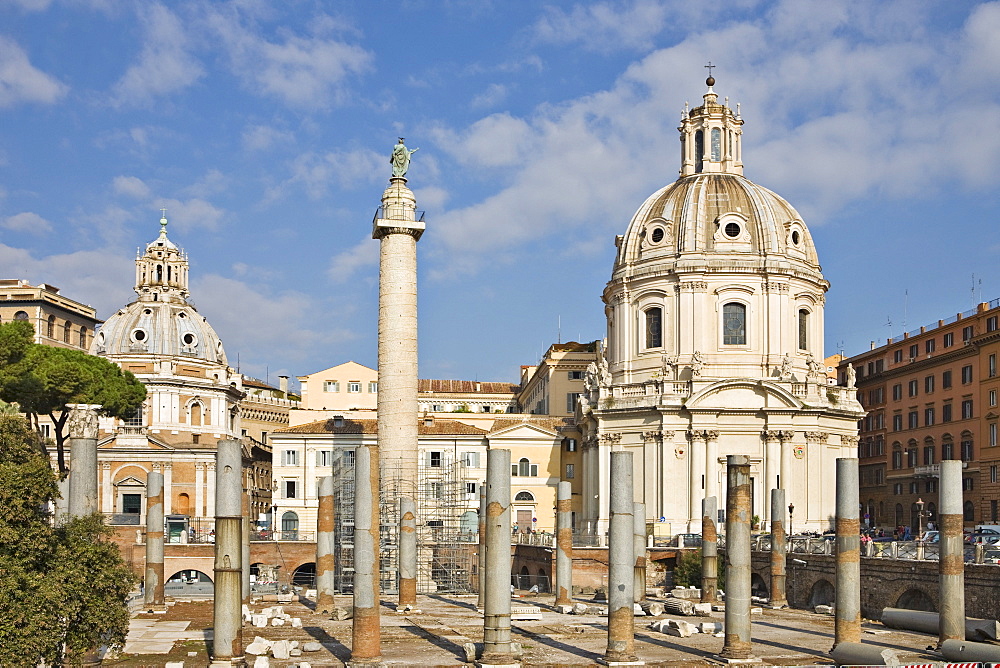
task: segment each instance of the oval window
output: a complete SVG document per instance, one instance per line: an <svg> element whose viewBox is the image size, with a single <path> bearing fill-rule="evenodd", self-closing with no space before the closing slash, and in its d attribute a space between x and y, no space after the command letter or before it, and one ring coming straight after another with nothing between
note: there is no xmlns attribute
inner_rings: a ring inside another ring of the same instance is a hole
<svg viewBox="0 0 1000 668"><path fill-rule="evenodd" d="M133 331L132 336L133 340L138 341L136 342L141 342L145 340L147 335L145 331L141 329L137 329Z"/></svg>
<svg viewBox="0 0 1000 668"><path fill-rule="evenodd" d="M178 317L182 319L186 318L186 313L182 312L180 313L178 313Z"/></svg>
<svg viewBox="0 0 1000 668"><path fill-rule="evenodd" d="M794 229L791 236L793 244L797 246L799 243L800 239L800 235L798 231Z"/></svg>
<svg viewBox="0 0 1000 668"><path fill-rule="evenodd" d="M728 237L732 238L736 238L740 235L741 229L739 225L734 222L729 222L725 227L725 233Z"/></svg>
<svg viewBox="0 0 1000 668"><path fill-rule="evenodd" d="M652 232L651 238L654 243L658 243L662 241L664 237L664 229L657 227Z"/></svg>
<svg viewBox="0 0 1000 668"><path fill-rule="evenodd" d="M146 309L143 311L144 315L151 315L152 311L150 309Z"/></svg>
<svg viewBox="0 0 1000 668"><path fill-rule="evenodd" d="M185 333L182 338L183 343L188 346L190 346L194 344L196 340L194 335L190 333Z"/></svg>

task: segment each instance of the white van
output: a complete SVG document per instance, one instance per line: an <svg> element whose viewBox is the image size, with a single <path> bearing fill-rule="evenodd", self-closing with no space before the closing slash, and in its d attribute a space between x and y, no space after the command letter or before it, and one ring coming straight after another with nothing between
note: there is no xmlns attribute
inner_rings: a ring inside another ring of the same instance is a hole
<svg viewBox="0 0 1000 668"><path fill-rule="evenodd" d="M1000 534L1000 525L996 524L980 524L975 526L975 532L980 533L995 533Z"/></svg>

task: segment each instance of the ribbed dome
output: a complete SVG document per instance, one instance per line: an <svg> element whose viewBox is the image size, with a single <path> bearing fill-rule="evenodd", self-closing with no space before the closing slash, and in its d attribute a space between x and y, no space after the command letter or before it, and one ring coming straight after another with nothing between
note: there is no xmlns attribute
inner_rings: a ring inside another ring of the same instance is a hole
<svg viewBox="0 0 1000 668"><path fill-rule="evenodd" d="M223 364L227 363L221 340L206 319L190 304L136 301L130 304L108 318L95 337L91 352L96 355L145 354L168 356L189 356Z"/></svg>
<svg viewBox="0 0 1000 668"><path fill-rule="evenodd" d="M758 256L784 255L793 260L800 260L818 271L819 261L811 236L797 211L783 198L738 174L724 173L702 173L684 177L652 194L636 212L619 246L615 270L654 259L659 262L688 253L708 254L719 253Z"/></svg>

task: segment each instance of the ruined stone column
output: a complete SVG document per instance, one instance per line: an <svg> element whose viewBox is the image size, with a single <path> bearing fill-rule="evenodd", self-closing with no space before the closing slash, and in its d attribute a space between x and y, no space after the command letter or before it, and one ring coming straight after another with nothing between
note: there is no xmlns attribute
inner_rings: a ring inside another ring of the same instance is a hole
<svg viewBox="0 0 1000 668"><path fill-rule="evenodd" d="M144 595L144 606L146 610L165 610L164 589L164 524L163 501L163 475L157 472L150 472L147 476L146 495L147 501L146 524L146 553Z"/></svg>
<svg viewBox="0 0 1000 668"><path fill-rule="evenodd" d="M242 565L241 584L242 602L248 605L251 601L250 562L250 547L251 527L250 523L251 507L250 489L244 489L242 496L242 529L241 533L242 545Z"/></svg>
<svg viewBox="0 0 1000 668"><path fill-rule="evenodd" d="M770 558L770 603L772 608L787 607L786 588L786 557L787 545L783 519L785 504L785 489L771 489L770 510L771 545Z"/></svg>
<svg viewBox="0 0 1000 668"><path fill-rule="evenodd" d="M400 497L399 502L400 525L399 530L399 582L398 609L412 608L416 605L417 563L416 504L411 497Z"/></svg>
<svg viewBox="0 0 1000 668"><path fill-rule="evenodd" d="M610 516L609 539L608 610L608 643L604 658L609 665L637 662L634 651L634 569L635 559L633 553L633 482L632 453L625 451L610 452Z"/></svg>
<svg viewBox="0 0 1000 668"><path fill-rule="evenodd" d="M939 647L947 640L965 641L965 627L963 517L962 462L957 460L945 460L941 462L938 523L940 532L939 582L941 607L939 633Z"/></svg>
<svg viewBox="0 0 1000 668"><path fill-rule="evenodd" d="M836 463L836 580L835 607L835 648L840 642L860 643L861 629L860 586L860 536L858 458L837 458Z"/></svg>
<svg viewBox="0 0 1000 668"><path fill-rule="evenodd" d="M478 593L477 608L481 610L484 606L485 597L484 593L486 580L485 571L486 519L487 515L486 488L485 480L479 487L480 497L478 531L477 574L477 587Z"/></svg>
<svg viewBox="0 0 1000 668"><path fill-rule="evenodd" d="M702 565L701 602L716 604L718 595L717 531L716 527L717 513L717 497L713 496L702 499Z"/></svg>
<svg viewBox="0 0 1000 668"><path fill-rule="evenodd" d="M557 594L555 605L559 606L563 605L572 606L572 530L571 493L571 483L567 481L560 481L557 490L556 523L556 590Z"/></svg>
<svg viewBox="0 0 1000 668"><path fill-rule="evenodd" d="M70 444L69 502L68 506L69 514L74 517L80 517L99 512L97 439L98 433L98 420L97 411L103 406L87 404L67 404L70 414L67 422Z"/></svg>
<svg viewBox="0 0 1000 668"><path fill-rule="evenodd" d="M323 476L319 482L319 492L316 543L316 613L327 613L332 612L334 605L335 567L334 550L335 546L334 523L334 480L332 476Z"/></svg>
<svg viewBox="0 0 1000 668"><path fill-rule="evenodd" d="M379 452L377 446L361 446L356 449L355 483L355 515L353 604L352 649L350 661L351 665L370 665L380 663L380 649L379 570Z"/></svg>
<svg viewBox="0 0 1000 668"><path fill-rule="evenodd" d="M751 601L751 521L750 458L745 455L728 455L727 460L727 476L726 557L725 637L721 657L728 659L750 659L752 650L750 613Z"/></svg>
<svg viewBox="0 0 1000 668"><path fill-rule="evenodd" d="M244 653L242 635L242 562L243 551L242 530L242 449L239 441L227 439L218 441L215 472L215 507L214 622L214 634L212 666L244 665Z"/></svg>
<svg viewBox="0 0 1000 668"><path fill-rule="evenodd" d="M633 537L634 569L633 602L638 603L645 599L646 585L646 530L645 503L633 503Z"/></svg>
<svg viewBox="0 0 1000 668"><path fill-rule="evenodd" d="M484 666L500 666L519 665L511 650L511 594L511 535L510 450L490 448L487 454L485 568L480 571L485 578L484 623L484 649L480 664Z"/></svg>

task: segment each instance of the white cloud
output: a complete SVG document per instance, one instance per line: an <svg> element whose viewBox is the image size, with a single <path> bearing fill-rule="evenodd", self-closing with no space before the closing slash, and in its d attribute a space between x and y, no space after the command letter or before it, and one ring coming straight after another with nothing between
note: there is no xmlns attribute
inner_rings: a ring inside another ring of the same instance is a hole
<svg viewBox="0 0 1000 668"><path fill-rule="evenodd" d="M310 198L317 199L326 195L330 186L336 184L345 189L350 189L362 184L375 183L389 172L388 157L369 149L361 149L352 151L337 151L320 154L310 152L299 155L291 162L289 169L291 176L279 185L270 189L266 198L272 200L285 196L289 188L296 184L302 184Z"/></svg>
<svg viewBox="0 0 1000 668"><path fill-rule="evenodd" d="M357 334L351 330L339 327L319 327L315 297L292 290L272 294L257 281L250 283L210 273L193 281L192 294L200 312L208 319L222 339L231 365L236 366L238 352L242 357L241 362L259 363L267 359L271 351L279 348L289 353L287 359L298 361L315 359L322 349L356 338ZM248 358L252 351L259 359Z"/></svg>
<svg viewBox="0 0 1000 668"><path fill-rule="evenodd" d="M479 120L462 132L455 132L440 127L432 130L432 135L437 143L441 146L461 164L468 167L488 167L513 166L521 163L525 155L531 151L536 138L534 129L523 119L516 118L507 113L492 115Z"/></svg>
<svg viewBox="0 0 1000 668"><path fill-rule="evenodd" d="M564 44L578 42L586 48L601 52L615 51L623 47L644 48L649 46L652 38L663 29L669 11L664 3L639 0L631 2L602 2L573 6L568 12L556 7L546 7L544 15L532 28L537 41Z"/></svg>
<svg viewBox="0 0 1000 668"><path fill-rule="evenodd" d="M23 212L5 218L0 225L5 229L17 232L25 232L35 234L44 234L52 231L52 224L41 216L32 212Z"/></svg>
<svg viewBox="0 0 1000 668"><path fill-rule="evenodd" d="M358 46L332 38L317 35L305 36L293 34L286 29L281 32L281 41L270 41L262 35L234 9L213 11L208 16L208 24L227 50L232 69L252 91L258 94L279 99L289 106L308 109L324 108L343 99L345 82L350 76L365 73L371 69L373 57L370 52ZM333 26L332 20L314 21L314 26L327 31Z"/></svg>
<svg viewBox="0 0 1000 668"><path fill-rule="evenodd" d="M150 189L142 180L134 176L123 176L114 177L113 184L113 189L116 194L124 195L137 200L146 200L150 195Z"/></svg>
<svg viewBox="0 0 1000 668"><path fill-rule="evenodd" d="M33 66L24 50L15 42L0 35L0 108L10 107L20 103L31 103L52 104L65 96L69 89L66 85Z"/></svg>
<svg viewBox="0 0 1000 668"><path fill-rule="evenodd" d="M20 7L23 11L42 11L48 8L52 4L52 0L3 0L0 4L0 6L9 5Z"/></svg>
<svg viewBox="0 0 1000 668"><path fill-rule="evenodd" d="M167 208L167 217L172 227L183 232L189 232L197 230L214 230L218 228L226 214L225 211L200 198L181 200L170 198L155 198L158 208Z"/></svg>
<svg viewBox="0 0 1000 668"><path fill-rule="evenodd" d="M276 145L294 144L294 136L291 132L264 125L255 125L245 128L242 137L243 146L245 150L252 151L260 151L268 149Z"/></svg>
<svg viewBox="0 0 1000 668"><path fill-rule="evenodd" d="M507 87L501 84L493 83L488 86L486 90L472 99L469 105L473 108L488 108L493 107L502 102L507 98L508 92Z"/></svg>
<svg viewBox="0 0 1000 668"><path fill-rule="evenodd" d="M334 283L345 283L352 278L359 272L367 268L377 266L379 259L379 242L372 239L364 239L354 246L335 255L331 260L327 274Z"/></svg>
<svg viewBox="0 0 1000 668"><path fill-rule="evenodd" d="M90 302L98 311L98 317L105 317L136 297L131 284L134 273L134 264L129 253L118 250L103 249L99 251L88 250L35 258L29 251L0 244L0 264L8 276L25 279L34 284L43 282L58 286L64 296L83 302Z"/></svg>
<svg viewBox="0 0 1000 668"><path fill-rule="evenodd" d="M188 31L177 16L160 3L141 5L140 18L146 30L143 49L136 63L129 67L115 86L113 103L118 106L144 105L159 97L179 91L191 85L204 75L204 68L189 51Z"/></svg>

